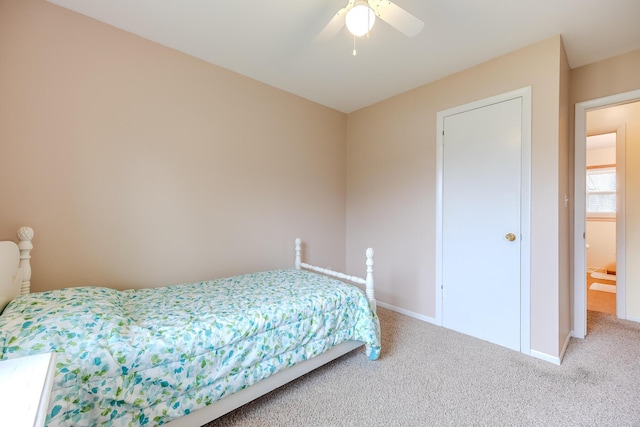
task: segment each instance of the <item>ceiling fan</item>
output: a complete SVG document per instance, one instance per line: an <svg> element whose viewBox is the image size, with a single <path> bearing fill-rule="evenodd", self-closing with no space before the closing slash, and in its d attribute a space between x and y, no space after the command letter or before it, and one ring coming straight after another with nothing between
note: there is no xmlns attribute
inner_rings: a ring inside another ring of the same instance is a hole
<svg viewBox="0 0 640 427"><path fill-rule="evenodd" d="M424 22L389 0L349 0L347 5L338 11L315 39L320 42L327 41L333 37L346 25L348 29L355 37L359 37L369 33L375 22L376 17L381 19L408 37L412 37L421 32L424 26Z"/></svg>

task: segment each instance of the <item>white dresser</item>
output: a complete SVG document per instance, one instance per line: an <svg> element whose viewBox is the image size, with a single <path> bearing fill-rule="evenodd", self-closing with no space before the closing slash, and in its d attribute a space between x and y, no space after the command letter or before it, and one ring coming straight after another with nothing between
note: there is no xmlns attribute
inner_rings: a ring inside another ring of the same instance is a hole
<svg viewBox="0 0 640 427"><path fill-rule="evenodd" d="M55 367L55 354L49 353L39 355L29 356L0 362L0 425L16 427L22 427L43 426L48 406Z"/></svg>

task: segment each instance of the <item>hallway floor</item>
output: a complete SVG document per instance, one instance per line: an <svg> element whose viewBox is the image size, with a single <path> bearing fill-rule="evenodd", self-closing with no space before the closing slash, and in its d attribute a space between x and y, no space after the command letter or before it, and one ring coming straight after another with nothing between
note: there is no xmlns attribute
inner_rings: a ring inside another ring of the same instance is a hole
<svg viewBox="0 0 640 427"><path fill-rule="evenodd" d="M614 293L589 289L590 285L595 282L610 285L616 285L615 281L592 278L590 274L587 274L587 309L589 310L616 315L616 294Z"/></svg>

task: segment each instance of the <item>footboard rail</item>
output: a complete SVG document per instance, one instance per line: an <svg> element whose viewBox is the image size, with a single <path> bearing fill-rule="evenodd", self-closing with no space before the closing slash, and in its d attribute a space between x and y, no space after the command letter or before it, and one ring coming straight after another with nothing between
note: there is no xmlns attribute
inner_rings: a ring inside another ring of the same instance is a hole
<svg viewBox="0 0 640 427"><path fill-rule="evenodd" d="M295 238L295 250L296 254L295 261L295 268L298 269L303 269L302 268L320 273L329 276L355 283L365 285L365 290L367 298L374 312L376 311L376 303L374 290L373 267L373 260L374 252L372 248L368 248L366 251L366 278L349 275L343 273L302 262L301 238Z"/></svg>

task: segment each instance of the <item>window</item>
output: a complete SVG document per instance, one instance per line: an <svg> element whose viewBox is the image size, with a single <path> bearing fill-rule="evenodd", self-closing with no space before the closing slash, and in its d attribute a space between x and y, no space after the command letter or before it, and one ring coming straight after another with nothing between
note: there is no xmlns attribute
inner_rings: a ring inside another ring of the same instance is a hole
<svg viewBox="0 0 640 427"><path fill-rule="evenodd" d="M609 166L603 167L587 168L587 175L586 184L587 192L587 218L615 219L616 215L616 168Z"/></svg>

